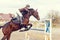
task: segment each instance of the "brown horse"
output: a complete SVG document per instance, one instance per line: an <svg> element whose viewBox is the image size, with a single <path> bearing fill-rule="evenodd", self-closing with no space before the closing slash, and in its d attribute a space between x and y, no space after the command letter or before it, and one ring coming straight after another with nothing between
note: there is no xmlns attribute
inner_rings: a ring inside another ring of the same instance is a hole
<svg viewBox="0 0 60 40"><path fill-rule="evenodd" d="M28 14L27 11L22 10L27 13L21 15L23 15L23 20L22 24L24 28L25 26L25 30L29 30L32 26L32 25L33 24L29 23L29 19L32 14L36 19L37 17L37 20L40 20L40 18L39 18L37 10L31 9L27 9L29 10ZM26 26L30 25L30 27L29 28ZM19 9L19 11L20 11L20 10Z"/></svg>
<svg viewBox="0 0 60 40"><path fill-rule="evenodd" d="M16 31L22 28L24 26L19 23L14 23L12 19L10 19L12 20L4 25L5 26L0 27L1 29L2 27L2 31L4 35L2 39L0 40L6 40L4 39L10 40L10 36L13 31ZM29 19L32 14L37 20L40 20L37 10L31 9L29 9L30 12L24 15L23 24L27 26L28 26L29 24L31 29L31 24L29 23ZM26 28L26 27L25 26L25 28Z"/></svg>

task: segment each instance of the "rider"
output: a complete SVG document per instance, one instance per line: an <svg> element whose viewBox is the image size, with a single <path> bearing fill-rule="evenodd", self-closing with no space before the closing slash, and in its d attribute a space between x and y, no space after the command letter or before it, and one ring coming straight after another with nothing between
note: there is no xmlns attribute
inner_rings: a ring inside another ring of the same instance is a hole
<svg viewBox="0 0 60 40"><path fill-rule="evenodd" d="M29 9L30 9L30 5L27 5L23 8L19 9L19 10L22 14L23 19L25 17L23 16L29 12L28 8ZM22 21L21 25L24 25L25 28L27 28L26 25L22 24L24 23Z"/></svg>
<svg viewBox="0 0 60 40"><path fill-rule="evenodd" d="M22 14L23 16L29 12L28 8L29 9L30 9L30 5L27 5L23 8L19 9L19 10Z"/></svg>

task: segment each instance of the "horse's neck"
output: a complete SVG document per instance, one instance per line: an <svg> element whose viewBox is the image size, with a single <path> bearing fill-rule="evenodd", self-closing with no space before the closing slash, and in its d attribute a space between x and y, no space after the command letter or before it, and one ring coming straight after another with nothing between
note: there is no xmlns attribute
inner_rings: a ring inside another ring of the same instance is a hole
<svg viewBox="0 0 60 40"><path fill-rule="evenodd" d="M25 18L29 19L30 17L30 15L28 14L24 15L23 18Z"/></svg>

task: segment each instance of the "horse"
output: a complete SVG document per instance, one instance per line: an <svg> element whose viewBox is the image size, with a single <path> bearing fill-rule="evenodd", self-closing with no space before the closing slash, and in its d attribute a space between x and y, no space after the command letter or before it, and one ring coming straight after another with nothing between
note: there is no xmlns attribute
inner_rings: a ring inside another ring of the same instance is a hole
<svg viewBox="0 0 60 40"><path fill-rule="evenodd" d="M6 40L4 39L9 40L10 40L11 33L20 29L24 26L19 23L15 23L14 24L13 19L12 17L11 21L10 21L4 25L2 26L0 26L0 30L2 28L3 35L4 35L2 39L0 40ZM31 17L32 15L38 20L40 20L40 18L38 14L37 10L31 9L29 9L30 12L24 15L23 23L27 26L28 26L29 24L31 29L31 24L29 22L30 15ZM20 22L20 21L19 20L19 22ZM25 26L25 28L26 28L26 27Z"/></svg>
<svg viewBox="0 0 60 40"><path fill-rule="evenodd" d="M38 20L40 20L40 19L38 15L37 8L35 11L33 8L29 9L28 8L29 12L28 12L24 10L22 11L26 13L22 13L23 17L23 24L22 24L24 28L25 26L25 30L24 31L29 30L32 26L31 22L30 24L29 21L30 16L34 15L33 16ZM30 25L30 27L29 28L26 26ZM22 31L24 30L20 30ZM20 12L20 9L19 10Z"/></svg>

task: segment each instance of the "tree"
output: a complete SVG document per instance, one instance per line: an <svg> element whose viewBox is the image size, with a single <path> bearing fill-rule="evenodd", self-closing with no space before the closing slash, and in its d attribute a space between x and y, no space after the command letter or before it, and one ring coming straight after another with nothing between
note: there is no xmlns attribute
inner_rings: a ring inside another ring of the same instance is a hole
<svg viewBox="0 0 60 40"><path fill-rule="evenodd" d="M47 17L52 19L52 23L58 23L59 21L59 11L51 10L48 14L47 16L49 16Z"/></svg>

